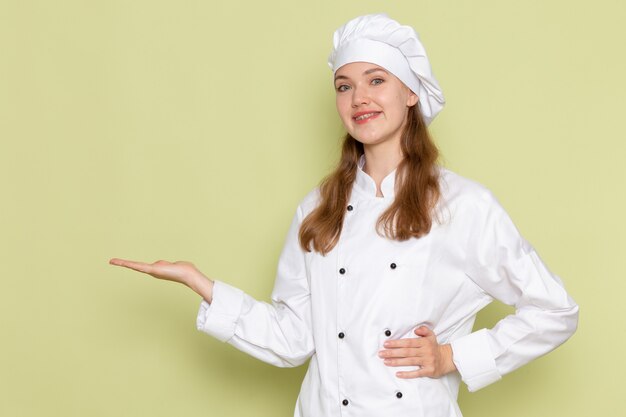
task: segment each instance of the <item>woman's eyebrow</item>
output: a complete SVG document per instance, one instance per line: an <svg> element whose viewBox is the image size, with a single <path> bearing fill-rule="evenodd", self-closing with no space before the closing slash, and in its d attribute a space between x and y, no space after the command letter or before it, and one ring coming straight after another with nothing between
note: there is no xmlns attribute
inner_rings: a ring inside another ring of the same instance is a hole
<svg viewBox="0 0 626 417"><path fill-rule="evenodd" d="M366 70L363 74L363 75L367 75L372 73L375 72L379 71L383 72L388 73L387 71L382 68L370 68L372 69Z"/></svg>
<svg viewBox="0 0 626 417"><path fill-rule="evenodd" d="M388 74L388 72L382 68L372 68L363 72L363 75L368 75L375 72L380 71ZM342 75L337 75L334 80L336 81L339 79L349 79L349 77Z"/></svg>

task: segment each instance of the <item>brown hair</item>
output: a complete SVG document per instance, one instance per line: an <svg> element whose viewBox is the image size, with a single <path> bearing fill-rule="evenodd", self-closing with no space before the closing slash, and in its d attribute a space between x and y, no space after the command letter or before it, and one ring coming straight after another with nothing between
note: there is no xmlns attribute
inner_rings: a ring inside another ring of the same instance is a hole
<svg viewBox="0 0 626 417"><path fill-rule="evenodd" d="M413 237L418 238L428 233L432 225L433 210L440 196L437 171L435 166L439 153L429 134L421 114L418 103L408 109L406 123L401 138L401 146L403 158L396 171L396 194L394 202L378 219L376 227L379 234L398 241L403 241ZM300 246L309 253L312 249L324 255L331 251L338 242L341 233L346 208L356 176L359 157L364 153L363 145L347 133L342 148L341 158L335 170L321 182L319 187L320 201L317 207L303 220L299 232Z"/></svg>

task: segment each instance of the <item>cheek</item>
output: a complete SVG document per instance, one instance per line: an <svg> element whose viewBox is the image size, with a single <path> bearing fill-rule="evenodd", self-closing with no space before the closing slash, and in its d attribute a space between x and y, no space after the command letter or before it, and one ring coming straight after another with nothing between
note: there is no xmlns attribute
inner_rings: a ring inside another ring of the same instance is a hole
<svg viewBox="0 0 626 417"><path fill-rule="evenodd" d="M351 108L350 104L348 100L346 100L345 96L338 96L336 99L336 105L337 111L341 119L345 120L347 117L349 120L351 112Z"/></svg>
<svg viewBox="0 0 626 417"><path fill-rule="evenodd" d="M406 117L407 111L407 97L400 95L398 95L393 102L388 104L394 108L394 114L395 114L397 118L403 119Z"/></svg>

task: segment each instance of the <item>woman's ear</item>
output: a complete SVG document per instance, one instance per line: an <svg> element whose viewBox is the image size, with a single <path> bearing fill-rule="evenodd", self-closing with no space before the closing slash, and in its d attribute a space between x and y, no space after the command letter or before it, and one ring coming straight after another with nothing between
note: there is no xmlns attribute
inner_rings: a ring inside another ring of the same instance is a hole
<svg viewBox="0 0 626 417"><path fill-rule="evenodd" d="M418 97L413 91L409 90L409 94L407 98L407 107L411 107L417 104L418 100Z"/></svg>

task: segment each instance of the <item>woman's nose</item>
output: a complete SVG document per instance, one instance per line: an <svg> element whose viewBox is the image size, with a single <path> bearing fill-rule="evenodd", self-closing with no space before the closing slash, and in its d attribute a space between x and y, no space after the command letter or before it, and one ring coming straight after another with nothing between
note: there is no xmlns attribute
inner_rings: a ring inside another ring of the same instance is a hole
<svg viewBox="0 0 626 417"><path fill-rule="evenodd" d="M368 104L370 100L369 95L366 89L362 87L354 87L353 90L352 101L352 105L353 107L357 107L363 104Z"/></svg>

